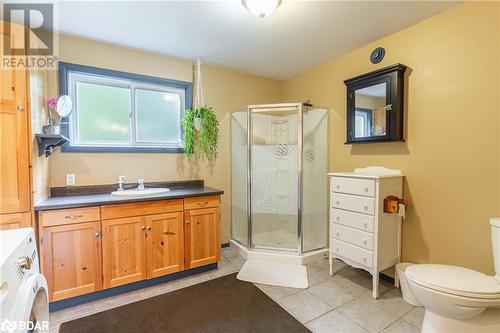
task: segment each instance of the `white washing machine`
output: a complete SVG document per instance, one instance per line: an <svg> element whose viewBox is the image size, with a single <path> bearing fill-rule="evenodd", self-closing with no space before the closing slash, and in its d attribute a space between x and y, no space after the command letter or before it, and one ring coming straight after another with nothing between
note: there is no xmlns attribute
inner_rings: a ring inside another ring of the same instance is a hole
<svg viewBox="0 0 500 333"><path fill-rule="evenodd" d="M0 231L0 331L12 333L41 332L48 332L49 324L47 282L41 274L33 228L20 229Z"/></svg>

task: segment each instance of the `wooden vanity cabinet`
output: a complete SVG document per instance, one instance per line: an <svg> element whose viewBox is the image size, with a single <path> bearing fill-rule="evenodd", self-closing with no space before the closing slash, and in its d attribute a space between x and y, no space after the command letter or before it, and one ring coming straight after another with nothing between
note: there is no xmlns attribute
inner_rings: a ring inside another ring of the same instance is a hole
<svg viewBox="0 0 500 333"><path fill-rule="evenodd" d="M50 301L55 301L92 292L102 289L101 258L101 226L99 221L43 227L42 231L41 252L42 273L45 275L48 283Z"/></svg>
<svg viewBox="0 0 500 333"><path fill-rule="evenodd" d="M146 279L146 243L145 234L146 230L144 218L140 217L129 217L102 221L103 236L102 240L103 244L103 273L104 287L109 288L134 282L140 281Z"/></svg>
<svg viewBox="0 0 500 333"><path fill-rule="evenodd" d="M214 208L198 209L185 211L185 268L193 268L210 264L219 261L220 252L219 229L219 208Z"/></svg>
<svg viewBox="0 0 500 333"><path fill-rule="evenodd" d="M147 259L147 278L149 279L184 270L184 239L183 216L183 212L174 212L172 213L161 214L146 217Z"/></svg>
<svg viewBox="0 0 500 333"><path fill-rule="evenodd" d="M196 197L198 198L175 199L94 207L54 210L40 212L38 221L41 228L41 245L42 273L46 276L49 286L50 302L88 293L157 277L218 262L220 258L219 226L220 222L220 196Z"/></svg>

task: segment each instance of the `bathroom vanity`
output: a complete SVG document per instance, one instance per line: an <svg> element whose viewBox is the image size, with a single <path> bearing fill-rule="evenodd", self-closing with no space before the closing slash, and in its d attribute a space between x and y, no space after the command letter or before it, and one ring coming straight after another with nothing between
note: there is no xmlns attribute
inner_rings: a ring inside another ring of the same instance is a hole
<svg viewBox="0 0 500 333"><path fill-rule="evenodd" d="M41 267L48 283L50 302L57 301L102 290L160 277L182 271L217 263L220 257L220 196L224 192L203 186L202 187L186 188L176 188L157 196L131 199L116 197L109 194L92 194L52 197L45 200L36 206L40 239Z"/></svg>
<svg viewBox="0 0 500 333"><path fill-rule="evenodd" d="M379 272L400 262L401 242L401 217L394 213L384 213L384 198L391 196L402 198L403 190L403 176L400 171L381 167L368 167L349 172L329 173L330 179L330 275L333 275L332 267L333 259L337 258L354 267L368 271L372 275L373 283L373 298L378 298ZM395 281L397 286L397 277L395 273Z"/></svg>

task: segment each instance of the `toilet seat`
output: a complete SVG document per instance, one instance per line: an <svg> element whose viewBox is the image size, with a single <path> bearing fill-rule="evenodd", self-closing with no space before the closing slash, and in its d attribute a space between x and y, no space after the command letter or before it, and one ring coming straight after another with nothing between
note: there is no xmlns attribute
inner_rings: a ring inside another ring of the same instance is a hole
<svg viewBox="0 0 500 333"><path fill-rule="evenodd" d="M494 277L486 275L482 273L462 267L449 265L421 264L411 266L406 269L406 276L415 283L427 288L448 294L478 299L496 299L500 300L500 285Z"/></svg>

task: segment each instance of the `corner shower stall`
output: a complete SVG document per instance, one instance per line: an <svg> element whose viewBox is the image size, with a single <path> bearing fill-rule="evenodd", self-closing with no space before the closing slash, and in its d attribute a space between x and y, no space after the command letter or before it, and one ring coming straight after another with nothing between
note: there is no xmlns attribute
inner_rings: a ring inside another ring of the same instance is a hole
<svg viewBox="0 0 500 333"><path fill-rule="evenodd" d="M261 258L267 254L272 258L290 258L301 263L308 261L304 259L313 255L324 255L327 251L327 182L326 178L328 159L328 119L327 110L306 104L288 104L251 105L245 110L236 111L231 114L231 178L232 242L240 248L246 256L257 255Z"/></svg>

